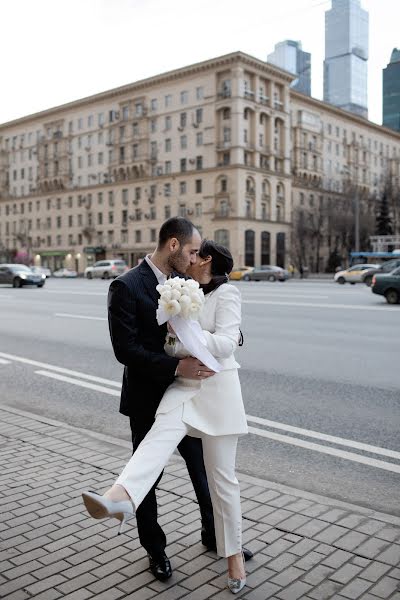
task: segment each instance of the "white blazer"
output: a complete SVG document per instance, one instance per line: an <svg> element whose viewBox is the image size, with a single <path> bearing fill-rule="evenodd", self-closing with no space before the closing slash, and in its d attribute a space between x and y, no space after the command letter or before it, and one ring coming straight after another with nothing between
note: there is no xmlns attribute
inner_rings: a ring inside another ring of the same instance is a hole
<svg viewBox="0 0 400 600"><path fill-rule="evenodd" d="M244 409L238 372L239 364L235 361L234 352L237 348L240 333L239 329L241 320L241 298L237 288L227 283L206 295L199 321L206 339L207 348L222 366L222 370L209 378L199 381L177 377L165 392L156 413L165 413L181 405L183 409L182 420L192 428L191 435L201 436L202 433L215 436L247 433L247 423ZM165 349L168 354L181 358L189 354L177 339L175 345L166 344Z"/></svg>

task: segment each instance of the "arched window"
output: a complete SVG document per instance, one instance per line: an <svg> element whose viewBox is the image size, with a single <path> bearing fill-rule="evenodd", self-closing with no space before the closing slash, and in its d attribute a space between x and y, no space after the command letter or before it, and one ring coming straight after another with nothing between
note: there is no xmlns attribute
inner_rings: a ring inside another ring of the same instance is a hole
<svg viewBox="0 0 400 600"><path fill-rule="evenodd" d="M230 240L229 235L229 230L225 229L220 229L215 231L214 235L214 239L216 243L220 244L228 248L229 249Z"/></svg>
<svg viewBox="0 0 400 600"><path fill-rule="evenodd" d="M261 263L262 265L266 265L270 264L270 233L266 231L262 231L264 232L261 232Z"/></svg>
<svg viewBox="0 0 400 600"><path fill-rule="evenodd" d="M246 180L246 192L249 194L255 194L255 183L253 178L249 177Z"/></svg>
<svg viewBox="0 0 400 600"><path fill-rule="evenodd" d="M254 266L255 262L255 232L252 230L245 230L245 262L246 266Z"/></svg>

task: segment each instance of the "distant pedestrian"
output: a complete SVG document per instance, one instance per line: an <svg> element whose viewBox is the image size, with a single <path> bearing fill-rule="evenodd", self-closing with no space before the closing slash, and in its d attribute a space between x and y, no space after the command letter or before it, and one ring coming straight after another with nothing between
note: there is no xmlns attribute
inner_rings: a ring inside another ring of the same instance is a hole
<svg viewBox="0 0 400 600"><path fill-rule="evenodd" d="M302 265L301 264L299 268L300 278L302 279L304 275L304 270Z"/></svg>

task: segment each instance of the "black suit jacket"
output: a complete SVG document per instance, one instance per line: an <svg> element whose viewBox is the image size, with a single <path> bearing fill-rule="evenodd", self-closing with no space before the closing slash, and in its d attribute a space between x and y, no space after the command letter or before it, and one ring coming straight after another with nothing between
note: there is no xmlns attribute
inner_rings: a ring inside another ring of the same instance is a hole
<svg viewBox="0 0 400 600"><path fill-rule="evenodd" d="M157 277L144 259L141 264L114 280L110 286L108 296L108 319L112 345L117 360L125 366L121 394L120 413L132 417L134 421L141 425L151 425L159 403L167 387L172 383L179 360L164 353L164 346L167 329L166 325L159 326L156 320L156 311L158 306Z"/></svg>

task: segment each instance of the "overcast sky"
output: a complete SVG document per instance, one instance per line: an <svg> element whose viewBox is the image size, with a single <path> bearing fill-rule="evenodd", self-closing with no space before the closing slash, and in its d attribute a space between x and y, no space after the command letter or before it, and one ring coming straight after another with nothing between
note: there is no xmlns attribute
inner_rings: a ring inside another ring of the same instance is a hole
<svg viewBox="0 0 400 600"><path fill-rule="evenodd" d="M246 52L262 60L274 49L274 44L285 39L301 40L304 50L312 53L312 96L322 99L324 46L324 12L332 6L329 0L55 0L0 0L0 42L1 70L0 123L176 68L238 50ZM361 4L369 13L370 30L369 41L369 118L379 124L382 119L382 70L389 61L392 48L400 46L400 0L361 0Z"/></svg>

